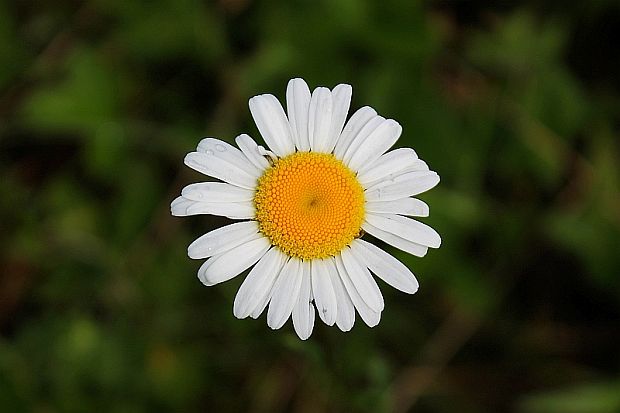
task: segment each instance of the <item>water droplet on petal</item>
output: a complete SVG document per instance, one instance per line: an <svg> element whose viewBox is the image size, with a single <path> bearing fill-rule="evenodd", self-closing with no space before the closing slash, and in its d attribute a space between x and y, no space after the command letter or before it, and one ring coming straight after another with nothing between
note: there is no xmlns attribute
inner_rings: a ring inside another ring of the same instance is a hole
<svg viewBox="0 0 620 413"><path fill-rule="evenodd" d="M224 152L226 151L226 147L224 145L220 144L216 144L215 147L216 150L220 152Z"/></svg>

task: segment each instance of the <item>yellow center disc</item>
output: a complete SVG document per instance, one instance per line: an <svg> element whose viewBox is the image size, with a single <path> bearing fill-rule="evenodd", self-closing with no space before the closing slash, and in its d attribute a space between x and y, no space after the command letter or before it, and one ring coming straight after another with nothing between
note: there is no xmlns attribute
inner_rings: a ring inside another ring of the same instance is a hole
<svg viewBox="0 0 620 413"><path fill-rule="evenodd" d="M269 167L259 179L255 197L256 215L260 230L275 245L288 255L308 260L336 255L355 238L359 236L364 216L364 196L363 189L353 172L331 154L307 152L298 152L277 160L273 166Z"/></svg>

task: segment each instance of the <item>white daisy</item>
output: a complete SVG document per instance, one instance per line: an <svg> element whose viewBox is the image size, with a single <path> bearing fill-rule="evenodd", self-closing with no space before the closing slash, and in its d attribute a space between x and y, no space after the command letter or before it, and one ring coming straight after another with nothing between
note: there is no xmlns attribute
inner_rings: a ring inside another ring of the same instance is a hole
<svg viewBox="0 0 620 413"><path fill-rule="evenodd" d="M373 274L395 288L410 294L417 292L418 283L411 271L393 256L361 238L365 232L397 248L420 257L424 256L429 248L440 247L440 235L430 227L409 217L425 217L430 212L427 204L413 197L437 185L439 178L409 147L388 151L399 138L402 128L396 121L382 117L371 107L361 107L345 124L352 93L351 85L340 84L332 90L320 87L311 92L303 79L291 79L286 91L287 115L276 97L266 94L250 98L249 108L260 133L271 150L266 150L245 133L236 138L238 149L221 140L206 138L185 159L185 164L196 171L223 181L191 184L170 205L174 216L205 214L218 215L242 221L213 230L194 241L188 248L188 256L194 259L207 259L198 271L199 280L208 287L229 280L253 266L235 297L233 311L237 318L259 317L267 306L267 323L273 329L280 329L291 316L295 331L301 339L308 339L313 329L316 308L322 321L348 332L353 327L356 312L370 328L379 323L384 301Z"/></svg>

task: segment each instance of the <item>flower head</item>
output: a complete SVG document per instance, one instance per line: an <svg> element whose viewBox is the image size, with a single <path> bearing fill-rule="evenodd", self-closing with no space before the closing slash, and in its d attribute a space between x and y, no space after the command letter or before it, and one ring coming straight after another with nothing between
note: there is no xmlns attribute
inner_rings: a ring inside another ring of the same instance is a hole
<svg viewBox="0 0 620 413"><path fill-rule="evenodd" d="M186 156L185 163L193 169L222 181L191 184L171 204L172 214L178 216L205 214L218 215L241 221L213 230L194 241L188 248L188 255L195 259L207 259L198 271L199 280L208 286L229 280L251 267L235 298L233 312L237 318L258 317L267 308L267 324L277 330L292 316L295 331L301 339L308 339L313 329L316 309L320 318L329 326L336 324L343 332L353 328L356 312L369 327L379 324L384 301L373 274L395 288L410 294L417 292L419 282L407 267L387 252L361 238L365 232L397 248L420 257L424 256L429 248L438 248L441 240L436 231L411 217L427 217L430 209L424 202L413 197L436 186L440 179L409 147L388 151L400 136L402 128L396 121L382 117L369 107L363 107L355 112L345 124L352 94L351 86L342 84L332 90L320 87L311 92L303 79L291 79L286 92L287 114L273 95L260 95L249 99L250 110L258 128L270 150L265 149L244 133L235 139L239 149L214 138L203 138L197 149Z"/></svg>

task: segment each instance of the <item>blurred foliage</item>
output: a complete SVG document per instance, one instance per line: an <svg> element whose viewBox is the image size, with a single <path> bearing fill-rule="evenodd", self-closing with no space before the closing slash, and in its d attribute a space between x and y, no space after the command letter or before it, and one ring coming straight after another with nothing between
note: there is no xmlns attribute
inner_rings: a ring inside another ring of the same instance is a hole
<svg viewBox="0 0 620 413"><path fill-rule="evenodd" d="M620 256L620 127L619 70L620 8L615 1L578 2L400 1L341 0L337 1L165 0L130 2L111 0L40 2L25 0L0 4L0 412L296 411L539 412L610 413L620 411ZM428 222L442 234L443 246L422 259L395 252L418 275L422 289L412 298L381 285L387 303L381 324L372 330L360 323L347 335L317 323L312 339L300 343L289 325L274 333L260 320L235 320L230 309L240 279L205 289L194 276L199 264L186 258L186 246L196 237L226 221L209 216L180 220L169 217L169 203L183 186L201 177L183 167L182 158L205 134L230 140L243 131L259 137L246 106L248 97L270 91L282 99L288 78L305 77L311 86L351 83L354 89L353 109L367 104L404 125L400 146L412 146L442 177L442 183L423 198L432 206Z"/></svg>

